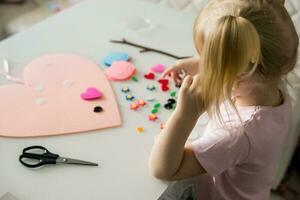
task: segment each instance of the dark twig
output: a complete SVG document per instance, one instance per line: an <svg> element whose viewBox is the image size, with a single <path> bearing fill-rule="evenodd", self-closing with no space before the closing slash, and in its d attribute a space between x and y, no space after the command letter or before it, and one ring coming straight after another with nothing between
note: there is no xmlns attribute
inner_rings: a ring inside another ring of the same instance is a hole
<svg viewBox="0 0 300 200"><path fill-rule="evenodd" d="M162 54L176 59L180 59L189 58L190 56L181 57L171 54L170 53L159 50L152 48L151 48L144 46L134 43L128 41L124 38L121 40L110 40L110 42L115 43L124 44L136 47L141 48L140 53L150 52L150 51Z"/></svg>

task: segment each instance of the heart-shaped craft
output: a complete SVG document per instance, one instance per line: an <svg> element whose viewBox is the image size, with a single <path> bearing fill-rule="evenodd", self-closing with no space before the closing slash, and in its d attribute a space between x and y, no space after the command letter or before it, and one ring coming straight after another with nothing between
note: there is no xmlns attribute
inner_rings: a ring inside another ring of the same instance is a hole
<svg viewBox="0 0 300 200"><path fill-rule="evenodd" d="M129 55L127 53L119 52L113 52L109 54L103 59L102 64L104 64L106 66L111 66L113 62L118 61L128 61L129 59Z"/></svg>
<svg viewBox="0 0 300 200"><path fill-rule="evenodd" d="M128 80L134 74L136 70L134 66L134 65L129 62L125 61L116 61L112 63L111 67L107 68L104 72L109 80L120 81Z"/></svg>
<svg viewBox="0 0 300 200"><path fill-rule="evenodd" d="M151 70L152 72L161 73L163 73L165 69L164 65L160 64L157 64L153 66L152 65Z"/></svg>
<svg viewBox="0 0 300 200"><path fill-rule="evenodd" d="M117 126L121 124L121 120L117 103L114 94L110 85L104 74L96 64L89 60L79 56L66 54L64 55L48 55L35 59L25 67L23 75L25 85L19 84L0 85L0 93L1 97L0 106L0 135L11 137L28 137L56 135L88 131ZM85 101L81 99L80 95L90 87L98 88L103 94L102 98L91 101ZM97 106L104 109L100 112L93 112Z"/></svg>
<svg viewBox="0 0 300 200"><path fill-rule="evenodd" d="M148 73L150 74L146 74L143 76L147 79L152 80L155 78L155 75L152 73Z"/></svg>
<svg viewBox="0 0 300 200"><path fill-rule="evenodd" d="M168 85L162 85L161 88L163 92L164 90L164 92L169 90L169 89Z"/></svg>
<svg viewBox="0 0 300 200"><path fill-rule="evenodd" d="M80 95L83 100L91 100L98 99L102 97L102 94L97 88L91 87L89 88L85 91L85 92Z"/></svg>
<svg viewBox="0 0 300 200"><path fill-rule="evenodd" d="M163 85L168 85L169 84L169 80L167 79L159 79L158 82Z"/></svg>

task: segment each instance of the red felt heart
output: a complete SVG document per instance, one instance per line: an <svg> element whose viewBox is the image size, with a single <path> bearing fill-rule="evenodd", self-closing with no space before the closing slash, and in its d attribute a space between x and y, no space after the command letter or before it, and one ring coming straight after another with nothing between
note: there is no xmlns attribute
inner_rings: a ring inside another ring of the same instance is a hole
<svg viewBox="0 0 300 200"><path fill-rule="evenodd" d="M148 73L150 74L146 74L143 76L147 79L153 80L155 77L154 73Z"/></svg>
<svg viewBox="0 0 300 200"><path fill-rule="evenodd" d="M169 80L167 79L160 79L157 81L163 85L168 85L169 84Z"/></svg>
<svg viewBox="0 0 300 200"><path fill-rule="evenodd" d="M161 87L162 91L168 91L169 89L168 85L162 85Z"/></svg>

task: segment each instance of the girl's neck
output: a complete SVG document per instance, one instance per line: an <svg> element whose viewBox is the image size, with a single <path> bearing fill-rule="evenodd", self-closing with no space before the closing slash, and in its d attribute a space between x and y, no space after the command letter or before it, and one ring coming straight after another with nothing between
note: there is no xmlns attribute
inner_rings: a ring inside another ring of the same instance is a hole
<svg viewBox="0 0 300 200"><path fill-rule="evenodd" d="M277 84L274 88L274 86L268 86L260 88L253 88L248 92L242 93L244 92L239 93L239 95L235 96L235 104L238 106L278 106L282 104L283 102L283 98L281 92L277 86Z"/></svg>

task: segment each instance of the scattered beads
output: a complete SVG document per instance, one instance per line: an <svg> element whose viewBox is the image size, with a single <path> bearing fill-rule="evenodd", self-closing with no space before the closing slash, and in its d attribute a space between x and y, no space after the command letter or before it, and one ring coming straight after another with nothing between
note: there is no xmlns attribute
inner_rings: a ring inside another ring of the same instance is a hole
<svg viewBox="0 0 300 200"><path fill-rule="evenodd" d="M150 74L145 74L144 76L146 79L153 80L155 77L154 73L148 73Z"/></svg>
<svg viewBox="0 0 300 200"><path fill-rule="evenodd" d="M161 85L162 92L163 91L168 91L169 89L169 85L168 87L169 81L168 79L159 79L158 81Z"/></svg>
<svg viewBox="0 0 300 200"><path fill-rule="evenodd" d="M139 107L140 106L136 103L132 103L130 106L131 109L133 110L137 110Z"/></svg>
<svg viewBox="0 0 300 200"><path fill-rule="evenodd" d="M162 105L160 103L156 103L155 105L154 103L154 108L158 108Z"/></svg>
<svg viewBox="0 0 300 200"><path fill-rule="evenodd" d="M126 100L131 101L135 99L135 97L131 95L126 95Z"/></svg>
<svg viewBox="0 0 300 200"><path fill-rule="evenodd" d="M151 67L151 71L158 73L163 73L165 69L164 65L160 64L157 64Z"/></svg>
<svg viewBox="0 0 300 200"><path fill-rule="evenodd" d="M147 98L147 101L151 102L155 100L155 97L151 96Z"/></svg>
<svg viewBox="0 0 300 200"><path fill-rule="evenodd" d="M149 120L152 121L156 121L158 118L156 114L150 114L148 117Z"/></svg>
<svg viewBox="0 0 300 200"><path fill-rule="evenodd" d="M142 100L138 100L137 103L137 104L141 106L145 106L146 105L146 101Z"/></svg>
<svg viewBox="0 0 300 200"><path fill-rule="evenodd" d="M168 103L167 103L164 105L165 109L170 110L174 108L175 108L176 104L175 106L176 103L176 100L172 98L170 98L169 100L168 98Z"/></svg>
<svg viewBox="0 0 300 200"><path fill-rule="evenodd" d="M94 112L99 113L103 111L103 108L101 106L97 106L95 107L94 108Z"/></svg>
<svg viewBox="0 0 300 200"><path fill-rule="evenodd" d="M170 94L170 96L175 97L176 95L176 91L172 91Z"/></svg>
<svg viewBox="0 0 300 200"><path fill-rule="evenodd" d="M168 103L175 104L176 102L176 100L172 98L169 98L168 101Z"/></svg>
<svg viewBox="0 0 300 200"><path fill-rule="evenodd" d="M162 85L161 88L163 92L164 90L164 92L169 90L169 89L168 85Z"/></svg>
<svg viewBox="0 0 300 200"><path fill-rule="evenodd" d="M126 93L130 92L130 88L126 86L124 87L123 87L121 91L125 93Z"/></svg>
<svg viewBox="0 0 300 200"><path fill-rule="evenodd" d="M155 114L159 111L157 110L159 109L156 108L152 109L151 113L154 114Z"/></svg>
<svg viewBox="0 0 300 200"><path fill-rule="evenodd" d="M159 79L158 82L163 85L168 85L169 84L169 80L167 79Z"/></svg>
<svg viewBox="0 0 300 200"><path fill-rule="evenodd" d="M137 133L140 133L144 131L144 128L142 127L137 127L136 129Z"/></svg>
<svg viewBox="0 0 300 200"><path fill-rule="evenodd" d="M138 82L138 78L134 76L130 79L136 82Z"/></svg>
<svg viewBox="0 0 300 200"><path fill-rule="evenodd" d="M156 87L155 86L151 84L152 85L147 85L147 90L148 90L152 91L156 89Z"/></svg>
<svg viewBox="0 0 300 200"><path fill-rule="evenodd" d="M173 108L173 104L168 103L163 106L168 110L174 109Z"/></svg>

